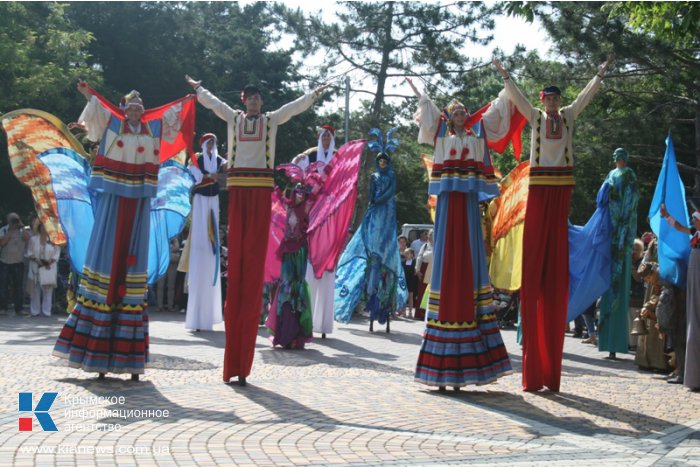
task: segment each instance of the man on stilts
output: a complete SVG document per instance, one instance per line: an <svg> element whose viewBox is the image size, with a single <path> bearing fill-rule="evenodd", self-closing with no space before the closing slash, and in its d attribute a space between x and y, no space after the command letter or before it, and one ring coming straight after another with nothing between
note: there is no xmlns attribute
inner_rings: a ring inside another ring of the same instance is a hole
<svg viewBox="0 0 700 467"><path fill-rule="evenodd" d="M570 105L560 109L562 91L556 86L545 87L539 96L546 110L536 109L512 81L500 62L494 59L494 64L504 80L507 96L532 126L529 189L524 226L521 301L523 340L523 390L536 392L545 386L555 393L559 391L569 289L568 218L571 194L575 184L573 173L573 145L574 121L588 104L598 89L611 60L609 57L600 67L598 72Z"/></svg>
<svg viewBox="0 0 700 467"><path fill-rule="evenodd" d="M227 186L229 197L228 267L227 271L228 283L224 314L225 318L226 340L223 381L227 384L232 377L237 377L239 385L244 386L252 367L259 320L262 304L262 291L267 244L271 213L271 194L274 186L273 173L277 128L292 117L310 108L327 85L323 85L275 111L262 113L263 98L260 89L254 86L246 86L240 95L246 111L235 110L201 86L201 82L186 76L185 81L194 88L199 102L227 122L228 136L228 157Z"/></svg>

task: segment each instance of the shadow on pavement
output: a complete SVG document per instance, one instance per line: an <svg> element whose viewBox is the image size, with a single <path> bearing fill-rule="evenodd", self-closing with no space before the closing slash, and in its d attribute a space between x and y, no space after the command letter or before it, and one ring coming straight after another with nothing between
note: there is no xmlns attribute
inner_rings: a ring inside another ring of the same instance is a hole
<svg viewBox="0 0 700 467"><path fill-rule="evenodd" d="M35 345L49 344L53 346L63 326L67 315L57 316L53 315L50 317L28 317L22 316L12 317L0 322L2 324L3 330L10 333L15 332L22 334L14 339L9 339L3 343L10 346Z"/></svg>
<svg viewBox="0 0 700 467"><path fill-rule="evenodd" d="M676 426L667 421L605 403L601 401L567 393L538 392L529 393L569 408L573 414L577 411L606 419L621 425L628 425L630 429L600 426L592 419L581 416L559 416L527 402L524 396L501 391L471 391L462 387L462 391L440 393L435 391L436 396L450 398L478 408L494 411L510 419L514 415L527 425L530 420L556 428L556 432L565 431L586 436L601 435L627 436L638 438ZM533 424L526 429L537 437L543 436L542 430Z"/></svg>
<svg viewBox="0 0 700 467"><path fill-rule="evenodd" d="M568 377L591 376L612 376L622 378L626 378L626 376L620 373L620 370L643 373L641 370L636 369L631 361L623 360L610 361L602 359L597 359L574 354L564 353L562 368L562 374ZM508 353L515 373L522 373L522 356ZM594 366L600 367L600 369L596 369L580 366L566 365L567 360L575 361L581 363L585 363ZM628 378L633 378L632 374Z"/></svg>
<svg viewBox="0 0 700 467"><path fill-rule="evenodd" d="M211 363L192 359L175 356L150 353L150 360L146 367L146 370L154 369L163 370L186 371L198 371L209 370L218 368L218 366ZM52 358L52 363L56 366L70 367L67 359L61 358ZM115 384L120 384L121 379L114 374L108 373L107 380ZM129 382L124 388L131 389L135 387L133 382ZM65 381L90 381L90 380L71 379ZM95 383L100 383L96 379Z"/></svg>
<svg viewBox="0 0 700 467"><path fill-rule="evenodd" d="M355 330L356 329L349 330L350 334L363 337L367 337L377 339L383 339L402 344L412 344L420 346L422 341L422 335L397 332L393 330L389 333L385 333L385 325L379 325L375 322L374 332L369 332L369 325L367 324L367 331Z"/></svg>
<svg viewBox="0 0 700 467"><path fill-rule="evenodd" d="M327 347L344 353L362 358L370 359L391 360L396 360L397 356L391 354L374 352L364 347L359 346L347 341L332 338L330 339L321 339L315 338L313 342L316 345Z"/></svg>
<svg viewBox="0 0 700 467"><path fill-rule="evenodd" d="M121 418L104 418L97 421L97 423L126 425L142 421L152 421L165 424L175 424L183 420L219 421L233 424L243 422L240 418L236 416L233 409L230 411L210 410L199 407L185 407L174 402L161 393L152 382L148 381L133 382L118 375L108 375L105 380L69 378L65 378L58 381L81 387L96 396L111 397L117 397L124 396L125 404L114 404L107 406L95 406L94 409L123 410L128 412L133 410L144 411L168 411L168 417L161 417L145 418L141 417ZM74 407L81 410L86 407Z"/></svg>
<svg viewBox="0 0 700 467"><path fill-rule="evenodd" d="M618 354L618 358L614 360L605 359L606 353L601 352L600 357L599 358L569 353L565 352L563 355L564 361L569 360L580 363L582 363L619 371L621 369L632 371L636 370L637 367L634 363L634 354Z"/></svg>
<svg viewBox="0 0 700 467"><path fill-rule="evenodd" d="M382 363L381 360L392 361L397 359L395 355L375 353L349 343L345 342L337 344L345 354L332 356L325 355L320 351L312 348L300 350L287 350L279 348L268 348L260 351L260 355L266 364L294 367L300 367L323 364L333 367L350 369L361 368L387 373L409 376L413 376L413 371ZM353 353L355 349L358 353Z"/></svg>
<svg viewBox="0 0 700 467"><path fill-rule="evenodd" d="M272 420L268 422L272 424L283 423L297 423L306 425L318 431L333 431L337 425L345 425L340 421L335 419L323 413L282 395L248 383L246 387L242 387L235 383L226 385L236 394L246 398L252 402L263 407L277 416L280 420Z"/></svg>
<svg viewBox="0 0 700 467"><path fill-rule="evenodd" d="M223 349L225 345L225 333L220 331L201 331L199 332L191 332L192 339L171 339L167 337L149 334L149 340L150 344L183 346L192 345L204 345Z"/></svg>

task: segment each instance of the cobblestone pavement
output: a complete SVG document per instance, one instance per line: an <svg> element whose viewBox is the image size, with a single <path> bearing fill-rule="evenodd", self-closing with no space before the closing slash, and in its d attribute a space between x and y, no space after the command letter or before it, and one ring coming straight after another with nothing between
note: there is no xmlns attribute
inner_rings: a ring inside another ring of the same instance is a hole
<svg viewBox="0 0 700 467"><path fill-rule="evenodd" d="M561 394L521 392L521 352L512 330L502 331L516 372L493 384L442 393L413 382L413 371L421 339L422 323L401 319L393 322L390 335L381 330L370 335L367 320L359 317L347 325L338 325L328 339L318 338L303 351L272 349L264 331L260 328L253 370L246 387L222 384L223 324L213 332L190 333L184 329L184 315L177 313L152 313L150 327L152 362L140 382L131 382L127 375L113 375L100 382L93 375L69 367L49 354L65 317L37 318L0 316L0 386L0 465L41 465L173 465L453 465L700 465L700 396L681 386L667 384L660 374L638 371L631 355L619 355L620 361L606 361L597 349L566 335ZM33 392L35 405L44 391L59 392L50 412L59 432L43 432L35 418L32 432L18 430L18 418L18 392Z"/></svg>

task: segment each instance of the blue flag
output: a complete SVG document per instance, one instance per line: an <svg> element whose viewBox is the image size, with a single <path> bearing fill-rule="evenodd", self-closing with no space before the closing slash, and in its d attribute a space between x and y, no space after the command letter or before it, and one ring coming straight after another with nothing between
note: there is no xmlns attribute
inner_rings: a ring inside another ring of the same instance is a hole
<svg viewBox="0 0 700 467"><path fill-rule="evenodd" d="M665 142L667 146L663 163L649 212L649 218L651 229L658 238L658 253L660 278L682 288L686 288L686 273L690 251L690 236L675 229L660 215L660 207L663 202L669 214L684 226L689 226L689 218L686 205L685 190L678 171L673 143L670 132Z"/></svg>

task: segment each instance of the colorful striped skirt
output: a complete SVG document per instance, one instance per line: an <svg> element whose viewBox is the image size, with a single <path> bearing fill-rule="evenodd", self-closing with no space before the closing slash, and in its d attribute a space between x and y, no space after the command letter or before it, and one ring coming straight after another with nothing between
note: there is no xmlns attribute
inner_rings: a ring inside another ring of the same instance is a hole
<svg viewBox="0 0 700 467"><path fill-rule="evenodd" d="M486 384L512 372L511 364L499 330L492 302L492 292L483 244L483 235L480 221L481 217L477 193L447 192L438 196L434 237L433 268L430 286L426 325L415 374L415 381L432 386L448 386L459 387L472 384Z"/></svg>
<svg viewBox="0 0 700 467"><path fill-rule="evenodd" d="M95 221L89 244L85 263L76 296L76 302L55 344L53 355L67 359L71 367L80 368L87 372L143 374L148 358L148 319L146 309L148 247L150 220L150 198L127 198L101 192L96 201Z"/></svg>

